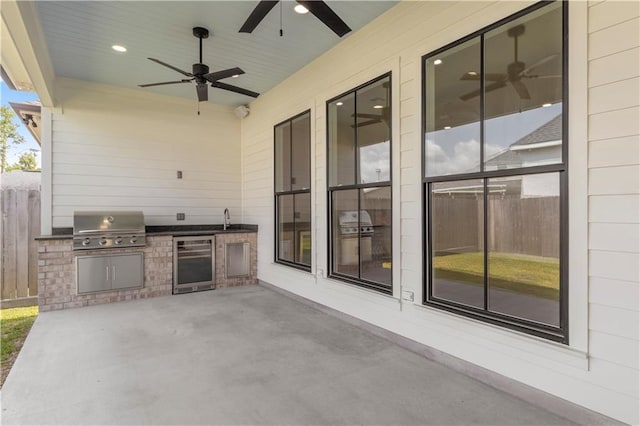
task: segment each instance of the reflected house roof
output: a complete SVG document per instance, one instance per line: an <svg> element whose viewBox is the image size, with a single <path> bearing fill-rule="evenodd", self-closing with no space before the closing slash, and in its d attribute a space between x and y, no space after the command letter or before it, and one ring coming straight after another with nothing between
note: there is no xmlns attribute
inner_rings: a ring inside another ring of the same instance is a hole
<svg viewBox="0 0 640 426"><path fill-rule="evenodd" d="M532 149L544 146L538 145L544 142L556 142L561 143L562 135L562 115L560 114L555 117L532 132L521 138L510 146L510 150L518 150L514 147L527 147L527 149Z"/></svg>
<svg viewBox="0 0 640 426"><path fill-rule="evenodd" d="M524 136L509 146L509 149L501 153L486 161L485 166L496 167L521 166L523 159L519 151L558 146L562 144L562 113L555 117L536 129L530 133Z"/></svg>

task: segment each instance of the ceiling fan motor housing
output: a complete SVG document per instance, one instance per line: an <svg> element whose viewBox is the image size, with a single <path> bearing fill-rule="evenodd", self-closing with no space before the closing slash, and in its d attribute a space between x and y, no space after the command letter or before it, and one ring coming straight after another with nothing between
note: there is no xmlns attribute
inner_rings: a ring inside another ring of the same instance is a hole
<svg viewBox="0 0 640 426"><path fill-rule="evenodd" d="M204 64L198 63L192 65L192 74L196 76L201 76L205 74L209 73L209 67Z"/></svg>

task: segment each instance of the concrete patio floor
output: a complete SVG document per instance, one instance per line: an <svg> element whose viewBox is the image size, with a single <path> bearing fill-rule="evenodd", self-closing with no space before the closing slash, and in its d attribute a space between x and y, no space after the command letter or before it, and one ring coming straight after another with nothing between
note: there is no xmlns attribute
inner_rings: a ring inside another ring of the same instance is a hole
<svg viewBox="0 0 640 426"><path fill-rule="evenodd" d="M2 390L2 424L414 424L560 425L571 422L425 358L360 328L261 286L250 286L45 313L39 316Z"/></svg>

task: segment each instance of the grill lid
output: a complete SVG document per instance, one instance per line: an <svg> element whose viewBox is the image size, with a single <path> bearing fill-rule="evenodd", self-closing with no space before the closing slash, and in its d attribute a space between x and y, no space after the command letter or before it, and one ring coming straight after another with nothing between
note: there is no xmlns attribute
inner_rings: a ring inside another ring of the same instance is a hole
<svg viewBox="0 0 640 426"><path fill-rule="evenodd" d="M143 213L140 211L76 211L74 213L73 228L73 232L75 236L98 235L107 235L119 233L136 234L144 234L145 230Z"/></svg>

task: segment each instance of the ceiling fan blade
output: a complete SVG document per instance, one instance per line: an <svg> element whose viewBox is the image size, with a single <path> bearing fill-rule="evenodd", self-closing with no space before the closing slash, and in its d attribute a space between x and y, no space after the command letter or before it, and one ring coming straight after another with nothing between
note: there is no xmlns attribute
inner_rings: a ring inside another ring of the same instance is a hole
<svg viewBox="0 0 640 426"><path fill-rule="evenodd" d="M556 58L560 55L557 54L553 54L551 55L546 57L540 60L522 71L521 75L525 75L527 74L532 70Z"/></svg>
<svg viewBox="0 0 640 426"><path fill-rule="evenodd" d="M358 123L354 126L353 125L350 127L362 127L375 124L381 123L383 121L380 119L374 119Z"/></svg>
<svg viewBox="0 0 640 426"><path fill-rule="evenodd" d="M237 93L256 98L260 95L258 93L245 89L235 86L219 82L215 82L211 83L211 86L217 88Z"/></svg>
<svg viewBox="0 0 640 426"><path fill-rule="evenodd" d="M315 16L340 37L341 37L351 31L351 28L327 5L324 1L316 0L297 0L297 2L305 7Z"/></svg>
<svg viewBox="0 0 640 426"><path fill-rule="evenodd" d="M240 68L237 67L215 72L209 73L202 76L210 82L212 82L230 77L236 75L240 75L246 73Z"/></svg>
<svg viewBox="0 0 640 426"><path fill-rule="evenodd" d="M485 81L499 81L507 78L507 74L491 73L485 73ZM481 79L480 73L471 74L468 72L463 74L460 78L460 80L471 81L477 81Z"/></svg>
<svg viewBox="0 0 640 426"><path fill-rule="evenodd" d="M206 84L207 83L199 83L196 85L198 100L200 102L207 101L208 99L208 88Z"/></svg>
<svg viewBox="0 0 640 426"><path fill-rule="evenodd" d="M164 85L177 84L184 83L188 83L192 81L191 79L184 79L182 80L166 82L153 83L149 84L145 84L137 85L140 87L148 87Z"/></svg>
<svg viewBox="0 0 640 426"><path fill-rule="evenodd" d="M261 0L251 13L245 22L240 29L239 32L244 33L251 33L256 27L273 8L278 2L278 0L273 1L271 0Z"/></svg>
<svg viewBox="0 0 640 426"><path fill-rule="evenodd" d="M147 58L150 60L169 68L182 74L186 76L193 77L193 74L190 73L173 66L157 59L153 58Z"/></svg>
<svg viewBox="0 0 640 426"><path fill-rule="evenodd" d="M360 113L356 113L358 114L352 114L352 116L356 116L358 118L379 119L383 118L382 117L382 115L376 114Z"/></svg>
<svg viewBox="0 0 640 426"><path fill-rule="evenodd" d="M506 86L506 82L504 81L499 81L486 86L485 87L485 93L501 88ZM466 101L480 95L481 91L480 89L476 89L459 97L460 100Z"/></svg>
<svg viewBox="0 0 640 426"><path fill-rule="evenodd" d="M537 79L548 79L555 78L553 79L562 78L562 75L556 74L558 75L523 75L522 78Z"/></svg>
<svg viewBox="0 0 640 426"><path fill-rule="evenodd" d="M531 99L531 97L527 88L521 80L514 80L516 81L511 81L511 83L521 99Z"/></svg>

